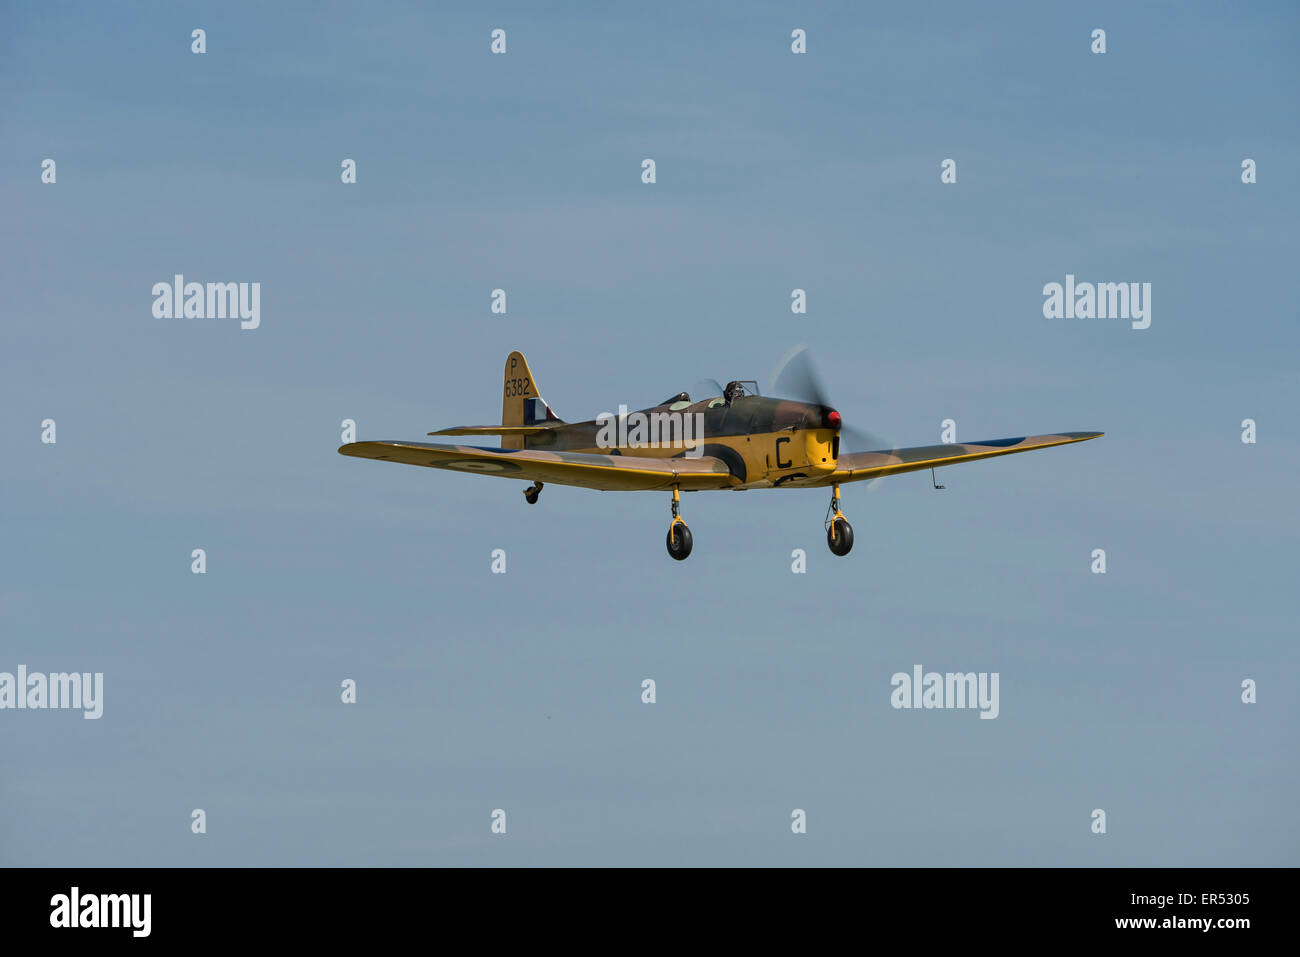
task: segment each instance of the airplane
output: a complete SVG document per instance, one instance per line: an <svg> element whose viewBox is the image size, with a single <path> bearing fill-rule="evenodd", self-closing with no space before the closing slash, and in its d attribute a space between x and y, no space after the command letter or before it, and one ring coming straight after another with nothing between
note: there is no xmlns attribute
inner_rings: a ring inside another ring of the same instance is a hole
<svg viewBox="0 0 1300 957"><path fill-rule="evenodd" d="M668 491L672 492L671 519L666 541L669 556L681 562L691 554L694 538L680 514L680 492L830 486L832 493L824 524L829 548L834 555L847 556L853 545L853 529L840 510L840 485L930 468L935 489L934 468L1089 440L1102 436L1103 432L1076 432L859 452L841 451L841 437L854 434L831 406L804 355L796 349L775 381L792 378L803 399L762 397L754 380L733 380L719 394L694 401L687 392L677 393L658 405L629 414L574 423L563 422L545 402L523 353L512 351L505 363L501 425L446 427L428 436L501 436L500 445L470 446L401 441L356 441L337 448L342 455L531 481L523 496L534 505L546 483L610 491ZM636 427L645 423L661 423L661 431Z"/></svg>

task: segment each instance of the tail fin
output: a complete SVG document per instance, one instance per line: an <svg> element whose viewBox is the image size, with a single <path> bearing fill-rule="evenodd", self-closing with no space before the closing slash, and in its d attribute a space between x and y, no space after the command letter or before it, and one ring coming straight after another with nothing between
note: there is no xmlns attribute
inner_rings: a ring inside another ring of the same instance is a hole
<svg viewBox="0 0 1300 957"><path fill-rule="evenodd" d="M504 374L502 425L515 427L560 421L542 398L537 384L522 353L515 351L507 357ZM503 435L501 448L525 448L525 435Z"/></svg>

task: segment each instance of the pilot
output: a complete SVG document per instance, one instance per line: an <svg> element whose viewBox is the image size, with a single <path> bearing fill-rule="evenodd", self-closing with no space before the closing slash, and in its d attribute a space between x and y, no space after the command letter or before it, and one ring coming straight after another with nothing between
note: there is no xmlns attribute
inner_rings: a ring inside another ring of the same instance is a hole
<svg viewBox="0 0 1300 957"><path fill-rule="evenodd" d="M745 389L739 381L731 381L726 386L724 390L724 397L726 405L729 406L737 399L745 395Z"/></svg>

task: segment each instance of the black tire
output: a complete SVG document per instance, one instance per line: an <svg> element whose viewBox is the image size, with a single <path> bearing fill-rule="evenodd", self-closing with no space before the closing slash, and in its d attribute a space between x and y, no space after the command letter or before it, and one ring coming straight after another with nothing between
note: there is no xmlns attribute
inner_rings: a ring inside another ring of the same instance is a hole
<svg viewBox="0 0 1300 957"><path fill-rule="evenodd" d="M828 545L833 554L843 557L851 551L853 544L853 533L851 525L844 518L836 518L827 532Z"/></svg>
<svg viewBox="0 0 1300 957"><path fill-rule="evenodd" d="M693 545L693 540L691 532L684 522L674 522L670 527L666 541L668 553L674 559L680 561L684 560L690 555Z"/></svg>
<svg viewBox="0 0 1300 957"><path fill-rule="evenodd" d="M540 490L530 488L523 491L528 504L536 504L538 500Z"/></svg>

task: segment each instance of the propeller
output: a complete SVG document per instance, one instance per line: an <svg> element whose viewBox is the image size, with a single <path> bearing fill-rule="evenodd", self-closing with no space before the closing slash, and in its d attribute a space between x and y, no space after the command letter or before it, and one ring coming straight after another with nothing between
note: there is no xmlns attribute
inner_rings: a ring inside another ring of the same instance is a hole
<svg viewBox="0 0 1300 957"><path fill-rule="evenodd" d="M822 384L820 377L816 372L805 344L801 344L788 351L782 359L772 379L772 394L833 408Z"/></svg>
<svg viewBox="0 0 1300 957"><path fill-rule="evenodd" d="M813 363L806 344L799 344L786 353L773 377L772 394L836 409ZM866 430L842 423L840 430L841 443L840 454L869 451L891 451L897 448L896 443ZM866 482L866 488L872 488L880 479L874 479Z"/></svg>

